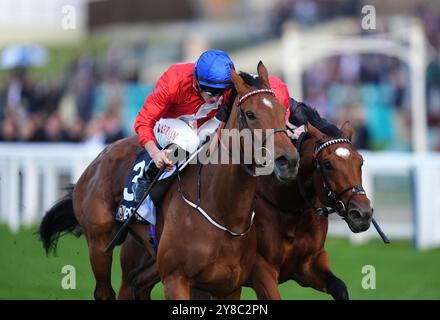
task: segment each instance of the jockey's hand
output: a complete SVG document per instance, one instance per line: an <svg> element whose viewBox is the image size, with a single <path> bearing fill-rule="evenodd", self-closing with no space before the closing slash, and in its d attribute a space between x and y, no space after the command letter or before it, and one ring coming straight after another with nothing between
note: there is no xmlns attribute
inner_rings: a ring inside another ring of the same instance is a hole
<svg viewBox="0 0 440 320"><path fill-rule="evenodd" d="M164 170L168 171L172 170L173 166L173 165L169 159L168 160L168 155L173 151L171 150L166 149L164 150L160 150L153 141L149 141L145 144L145 148L155 164L159 169L163 167L163 165L166 165L166 169Z"/></svg>
<svg viewBox="0 0 440 320"><path fill-rule="evenodd" d="M287 123L287 127L288 127L293 130L292 131L288 130L287 131L288 136L292 139L298 139L301 134L302 133L306 131L306 129L305 125L304 125L297 127L296 127L288 122Z"/></svg>
<svg viewBox="0 0 440 320"><path fill-rule="evenodd" d="M173 169L173 165L171 161L168 158L169 154L173 151L172 150L164 149L165 150L160 150L152 155L152 159L155 164L157 167L158 168L162 168L165 164L166 166L165 171L169 171Z"/></svg>

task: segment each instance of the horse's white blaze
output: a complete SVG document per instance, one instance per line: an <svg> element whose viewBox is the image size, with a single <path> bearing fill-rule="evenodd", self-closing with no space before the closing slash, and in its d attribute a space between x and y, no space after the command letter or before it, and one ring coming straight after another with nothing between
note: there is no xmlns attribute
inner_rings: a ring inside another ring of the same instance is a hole
<svg viewBox="0 0 440 320"><path fill-rule="evenodd" d="M346 148L340 147L335 150L336 155L340 157L345 159L349 157L350 155L350 151Z"/></svg>
<svg viewBox="0 0 440 320"><path fill-rule="evenodd" d="M264 98L262 99L263 103L264 104L270 108L273 108L273 105L271 101L266 98Z"/></svg>

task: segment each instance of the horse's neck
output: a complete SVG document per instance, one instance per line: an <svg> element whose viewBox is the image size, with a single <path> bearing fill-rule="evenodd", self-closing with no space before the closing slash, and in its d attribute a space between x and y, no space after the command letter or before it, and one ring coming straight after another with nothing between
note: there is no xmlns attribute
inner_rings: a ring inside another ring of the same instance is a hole
<svg viewBox="0 0 440 320"><path fill-rule="evenodd" d="M289 184L280 184L276 177L273 175L261 178L258 184L258 195L263 198L281 211L288 213L296 213L308 207L308 201L314 203L316 200L316 194L313 188L313 175L314 171L313 160L310 156L304 156L304 152L309 152L311 153L314 148L314 140L304 141L304 151L300 158L300 166L299 173L295 181ZM307 200L302 196L298 184L301 184L307 198Z"/></svg>
<svg viewBox="0 0 440 320"><path fill-rule="evenodd" d="M300 147L300 168L295 185L295 193L301 196L298 205L302 209L309 207L310 203L313 204L315 203L317 195L313 186L313 181L314 173L316 169L314 165L314 159L312 156L316 146L316 140L313 138L304 141ZM301 192L300 187L302 190Z"/></svg>
<svg viewBox="0 0 440 320"><path fill-rule="evenodd" d="M207 198L213 205L214 210L213 214L223 221L226 226L239 230L244 230L249 224L249 219L253 206L256 184L256 178L251 176L245 172L241 166L237 164L232 164L232 160L228 154L229 164L209 165L206 175L206 184ZM224 129L229 129L238 128L238 117L237 110L233 109L228 122ZM219 150L218 158L222 159L221 153L229 153L230 152L220 145Z"/></svg>
<svg viewBox="0 0 440 320"><path fill-rule="evenodd" d="M207 198L212 203L214 210L213 215L217 216L227 226L236 230L245 230L249 224L249 218L253 209L253 205L256 185L256 178L252 177L244 172L240 166L235 164L227 164L223 165L210 165L210 176L207 181Z"/></svg>

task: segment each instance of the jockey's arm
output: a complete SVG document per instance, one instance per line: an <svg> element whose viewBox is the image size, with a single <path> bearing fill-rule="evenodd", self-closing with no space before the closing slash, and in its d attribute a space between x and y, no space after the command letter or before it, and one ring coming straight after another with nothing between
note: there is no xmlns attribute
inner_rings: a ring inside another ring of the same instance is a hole
<svg viewBox="0 0 440 320"><path fill-rule="evenodd" d="M172 103L174 97L173 92L170 92L169 79L167 72L165 72L158 81L154 90L147 98L144 104L136 118L135 125L135 130L139 138L139 142L147 151L158 168L165 164L167 165L167 170L172 169L172 164L167 157L169 151L165 150L160 150L157 146L157 141L154 134L154 127L157 121L159 121L164 113Z"/></svg>

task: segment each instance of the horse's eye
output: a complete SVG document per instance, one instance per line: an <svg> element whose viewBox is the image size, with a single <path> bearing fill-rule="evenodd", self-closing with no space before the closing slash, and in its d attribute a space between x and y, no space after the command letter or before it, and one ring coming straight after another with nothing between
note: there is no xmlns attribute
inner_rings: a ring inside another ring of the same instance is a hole
<svg viewBox="0 0 440 320"><path fill-rule="evenodd" d="M250 120L255 120L256 118L253 112L249 111L246 112L246 117Z"/></svg>
<svg viewBox="0 0 440 320"><path fill-rule="evenodd" d="M330 161L328 160L324 160L323 164L325 169L330 170L332 169L332 165Z"/></svg>
<svg viewBox="0 0 440 320"><path fill-rule="evenodd" d="M363 166L365 162L364 158L363 160L362 158L361 166Z"/></svg>

